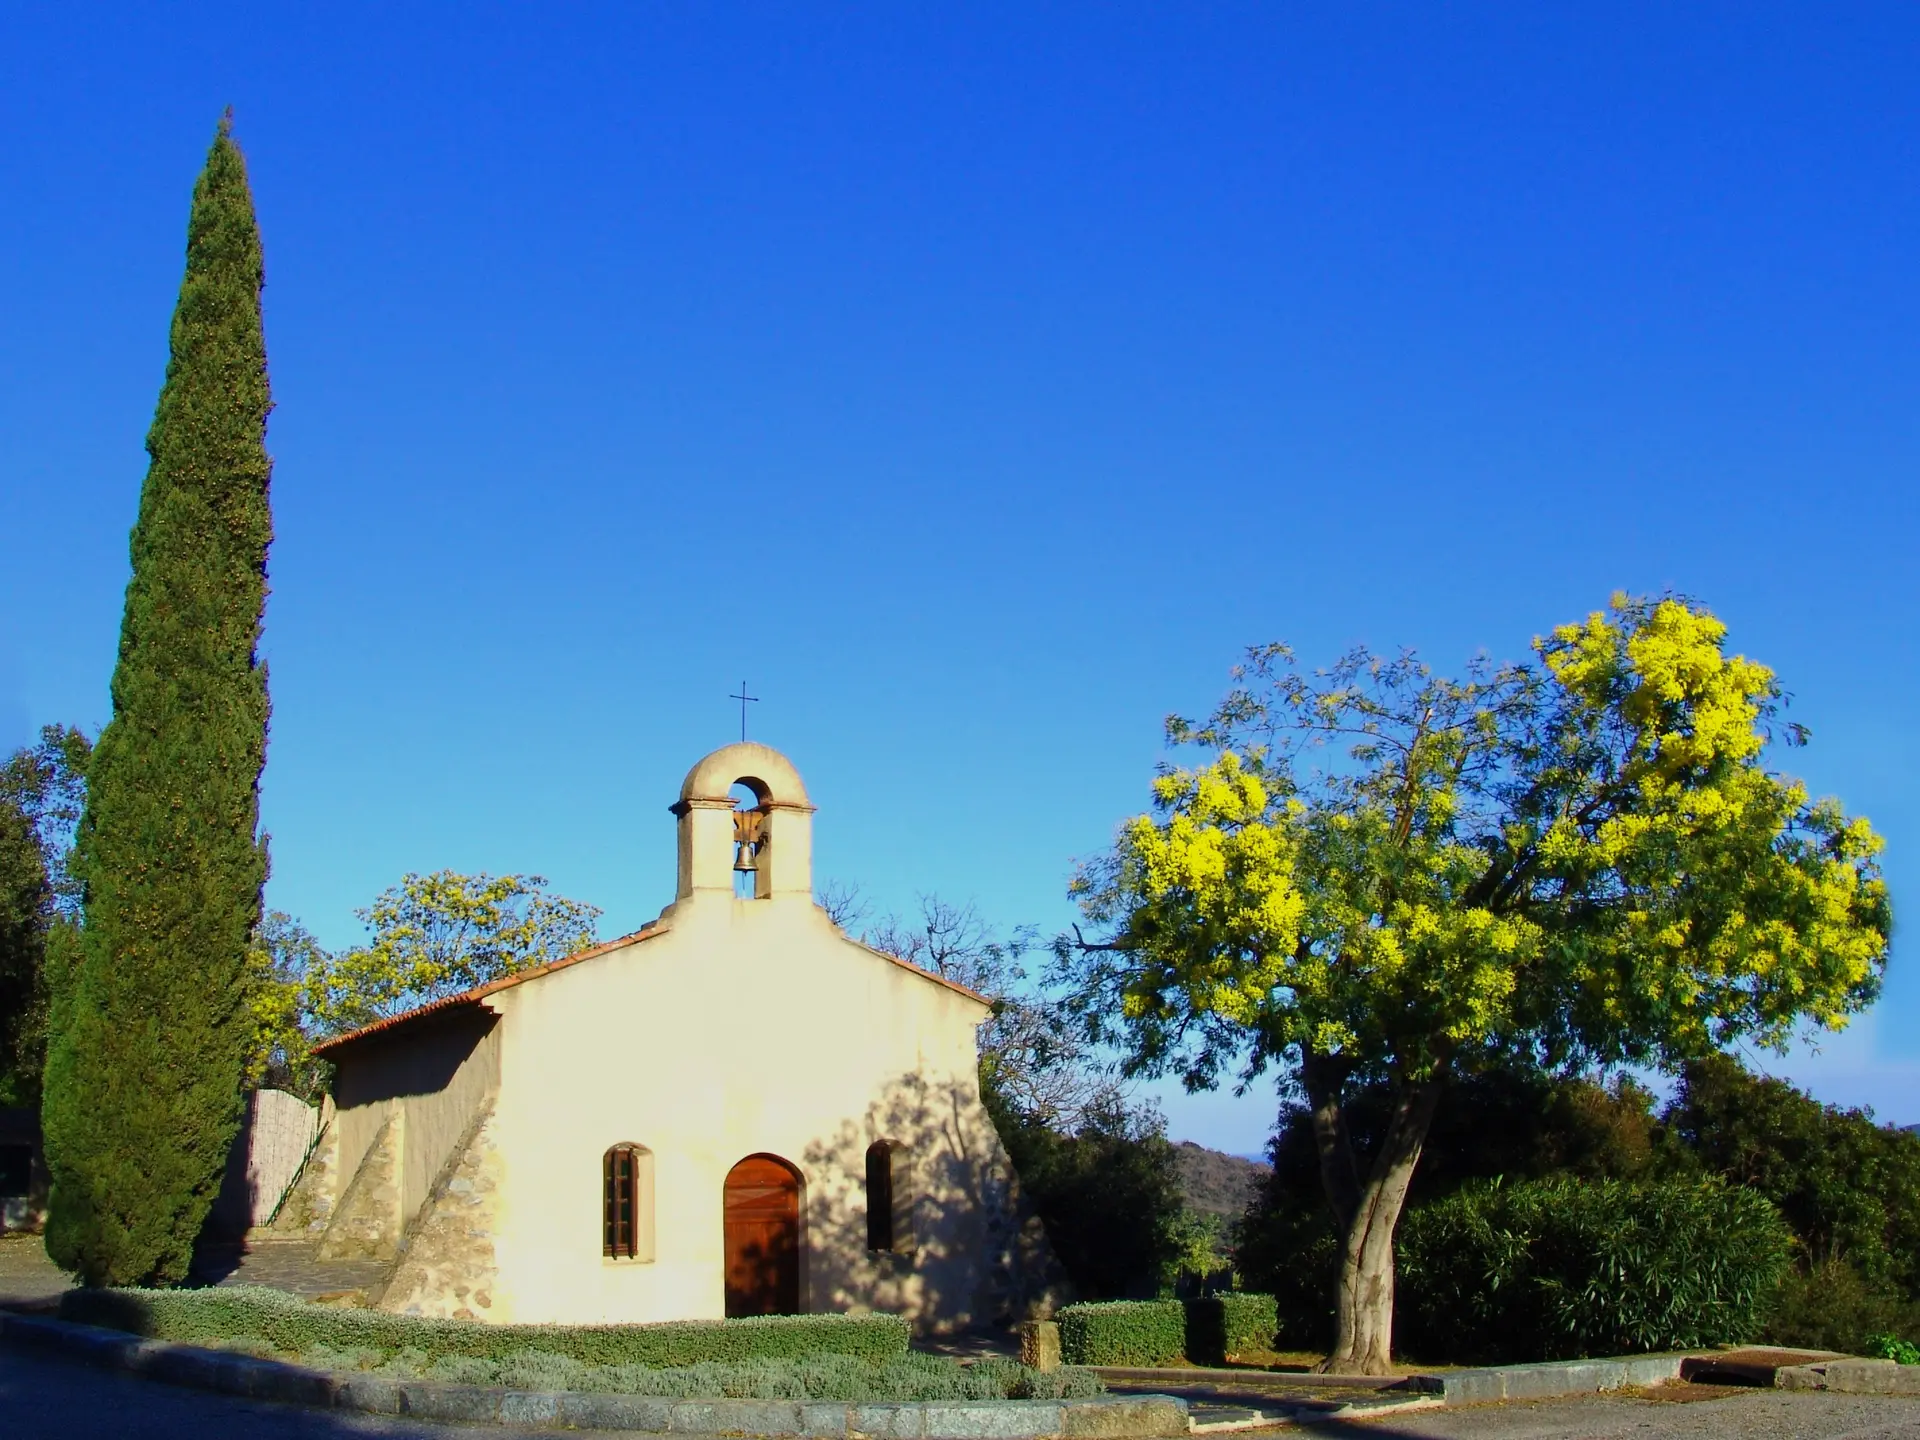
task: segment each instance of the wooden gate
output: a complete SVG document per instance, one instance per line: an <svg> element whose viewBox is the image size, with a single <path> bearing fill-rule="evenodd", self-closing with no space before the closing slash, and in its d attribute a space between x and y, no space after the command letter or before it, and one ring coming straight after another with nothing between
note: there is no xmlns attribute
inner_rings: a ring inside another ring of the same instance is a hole
<svg viewBox="0 0 1920 1440"><path fill-rule="evenodd" d="M773 1155L754 1155L740 1161L727 1175L724 1194L725 1312L728 1317L799 1313L800 1220L802 1182L796 1169Z"/></svg>

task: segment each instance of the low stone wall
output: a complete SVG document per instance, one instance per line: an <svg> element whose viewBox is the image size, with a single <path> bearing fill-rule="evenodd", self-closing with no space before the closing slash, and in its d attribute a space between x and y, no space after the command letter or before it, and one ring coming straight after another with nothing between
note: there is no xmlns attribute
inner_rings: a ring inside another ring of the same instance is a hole
<svg viewBox="0 0 1920 1440"><path fill-rule="evenodd" d="M1888 1359L1846 1358L1799 1366L1785 1366L1776 1371L1774 1381L1776 1388L1792 1390L1825 1390L1847 1393L1920 1396L1920 1366L1899 1365Z"/></svg>
<svg viewBox="0 0 1920 1440"><path fill-rule="evenodd" d="M811 1440L1071 1440L1158 1440L1190 1432L1186 1403L1163 1396L1112 1397L1086 1400L859 1403L712 1399L692 1400L570 1392L532 1392L336 1374L54 1320L0 1312L0 1340L48 1347L97 1364L171 1383L257 1399L438 1421L673 1434L803 1436Z"/></svg>

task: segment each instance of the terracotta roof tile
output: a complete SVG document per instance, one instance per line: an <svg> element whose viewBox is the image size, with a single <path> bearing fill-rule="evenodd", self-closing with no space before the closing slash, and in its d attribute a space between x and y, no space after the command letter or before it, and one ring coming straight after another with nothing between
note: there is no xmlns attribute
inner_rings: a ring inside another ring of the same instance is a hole
<svg viewBox="0 0 1920 1440"><path fill-rule="evenodd" d="M441 998L397 1015L391 1016L326 1040L312 1047L313 1054L321 1054L374 1034L393 1029L438 1012L477 1002L487 996L666 932L654 924L635 932L585 949L552 962L491 981L463 992Z"/></svg>

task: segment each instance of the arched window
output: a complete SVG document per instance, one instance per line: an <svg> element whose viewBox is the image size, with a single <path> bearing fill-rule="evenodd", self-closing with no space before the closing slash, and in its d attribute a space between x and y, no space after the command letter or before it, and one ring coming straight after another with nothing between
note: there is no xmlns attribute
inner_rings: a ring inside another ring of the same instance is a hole
<svg viewBox="0 0 1920 1440"><path fill-rule="evenodd" d="M873 1143L866 1152L866 1175L868 1248L873 1251L905 1252L912 1250L912 1196L908 1151L896 1142L881 1140Z"/></svg>
<svg viewBox="0 0 1920 1440"><path fill-rule="evenodd" d="M652 1151L634 1144L619 1144L607 1150L603 1158L603 1256L644 1261L654 1260L654 1192Z"/></svg>

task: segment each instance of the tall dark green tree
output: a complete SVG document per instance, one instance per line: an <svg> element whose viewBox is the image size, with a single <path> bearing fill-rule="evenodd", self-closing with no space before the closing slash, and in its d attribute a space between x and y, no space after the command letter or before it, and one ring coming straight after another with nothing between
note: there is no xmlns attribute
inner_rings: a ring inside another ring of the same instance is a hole
<svg viewBox="0 0 1920 1440"><path fill-rule="evenodd" d="M173 320L167 373L147 442L150 460L131 543L132 568L112 689L113 713L87 768L88 795L76 847L85 913L76 960L55 977L43 1113L52 1191L48 1252L89 1284L174 1283L183 1278L241 1116L242 1077L255 1031L247 996L249 939L259 919L268 858L257 824L268 715L266 671L258 655L271 531L265 427L270 403L260 305L262 254L244 163L223 118L192 197L184 278Z"/></svg>

